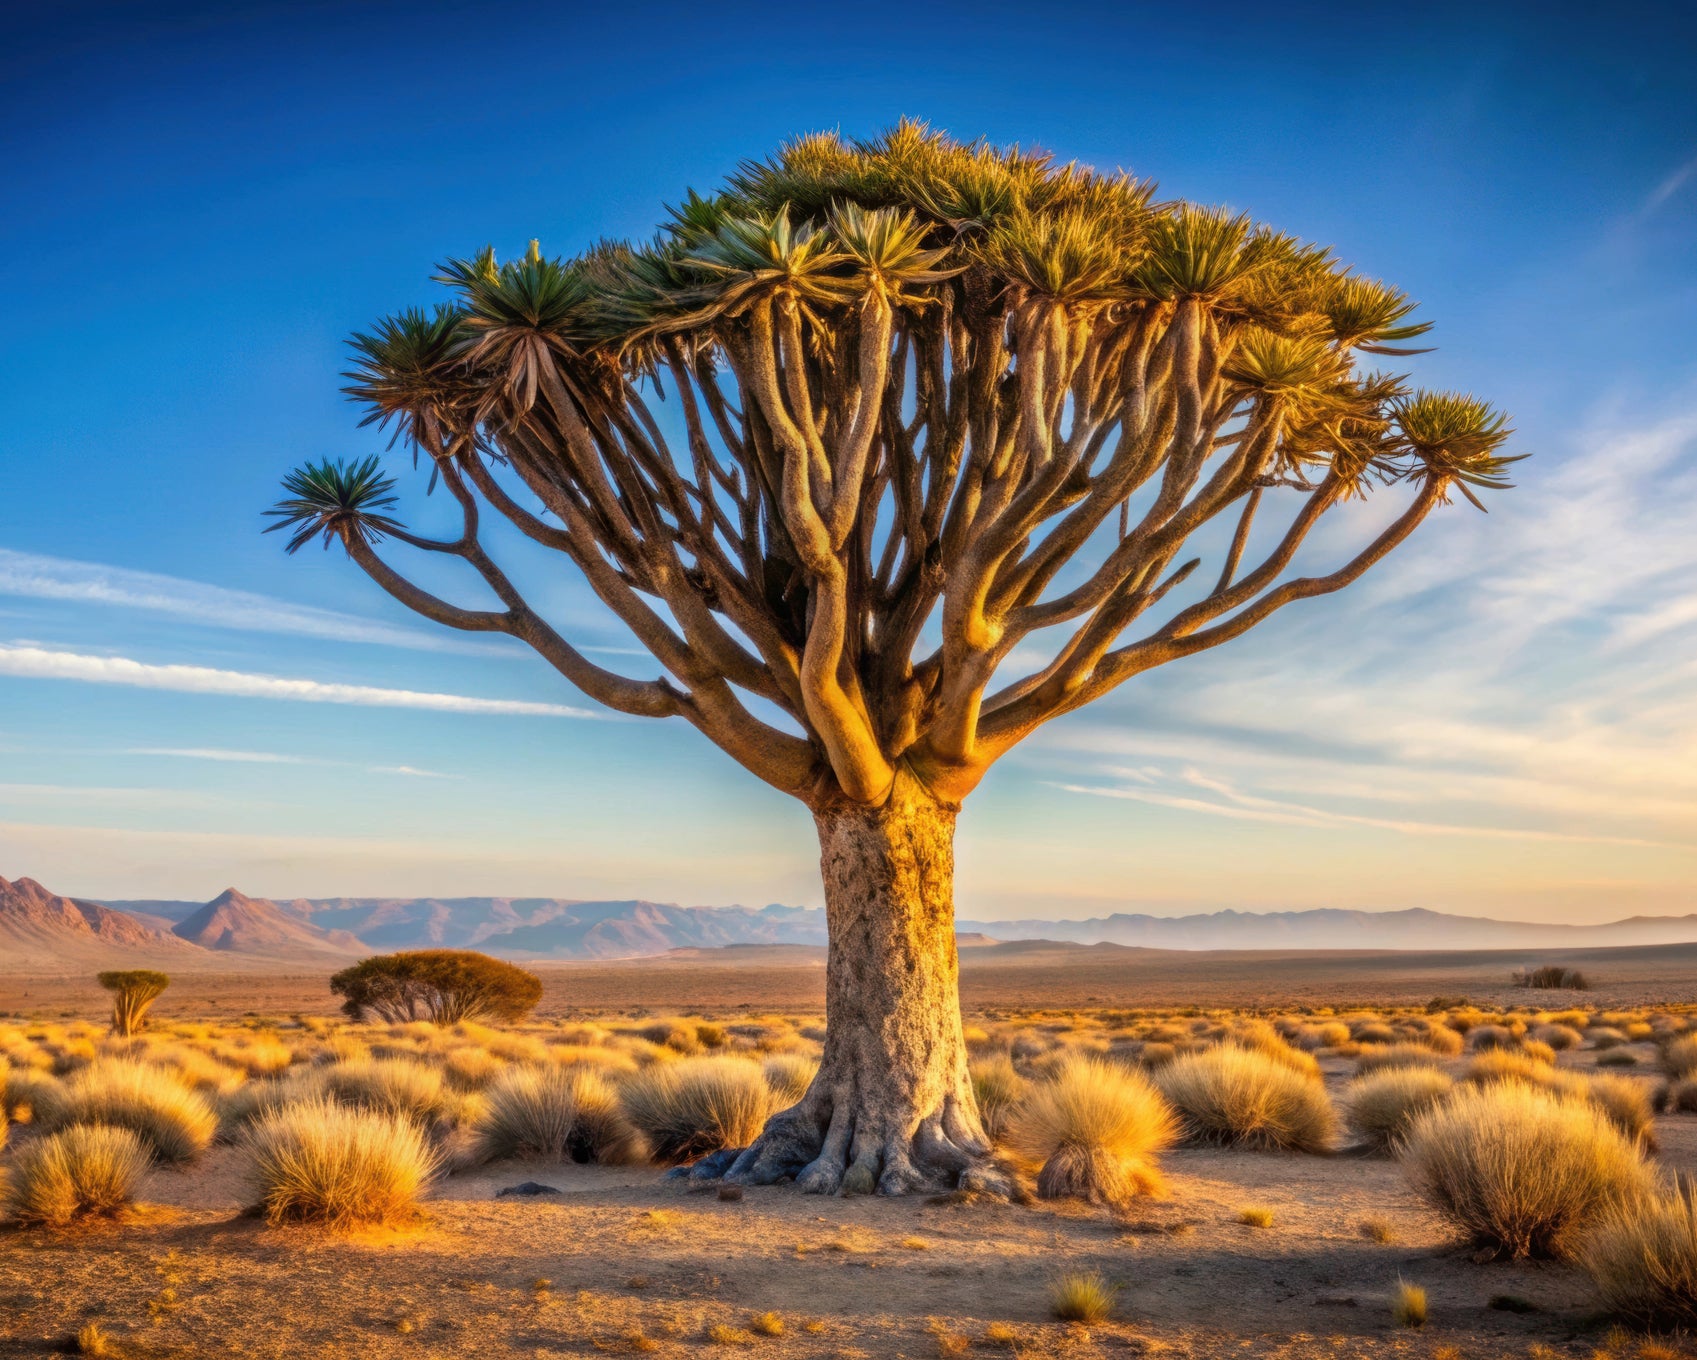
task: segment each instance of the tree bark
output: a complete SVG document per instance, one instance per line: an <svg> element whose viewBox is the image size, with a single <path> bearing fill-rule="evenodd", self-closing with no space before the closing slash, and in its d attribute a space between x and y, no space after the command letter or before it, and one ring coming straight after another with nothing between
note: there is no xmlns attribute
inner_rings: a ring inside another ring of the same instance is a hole
<svg viewBox="0 0 1697 1360"><path fill-rule="evenodd" d="M960 1187L1006 1193L1007 1183L992 1162L970 1081L960 1013L953 899L953 841L957 809L934 798L903 769L887 802L878 808L844 803L816 813L829 934L827 973L827 1031L820 1070L801 1101L771 1118L757 1142L733 1157L724 1153L700 1165L695 1174L761 1185L793 1177L804 1192L893 1194Z"/></svg>

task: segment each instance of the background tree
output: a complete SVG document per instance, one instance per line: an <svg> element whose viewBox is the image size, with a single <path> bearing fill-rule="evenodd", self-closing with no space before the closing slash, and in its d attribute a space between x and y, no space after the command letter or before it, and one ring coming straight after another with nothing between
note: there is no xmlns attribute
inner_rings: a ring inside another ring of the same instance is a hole
<svg viewBox="0 0 1697 1360"><path fill-rule="evenodd" d="M450 304L400 313L358 337L350 393L426 462L457 513L448 537L421 537L399 524L378 460L302 467L274 512L292 551L322 534L406 607L445 626L520 638L584 693L621 713L686 720L757 777L805 802L817 822L830 936L825 1053L816 1082L729 1169L737 1181L796 1176L805 1189L902 1191L938 1183L992 1184L961 1042L952 895L955 815L994 761L1044 722L1088 704L1134 676L1239 636L1289 603L1344 589L1403 541L1453 493L1503 486L1505 419L1472 397L1419 392L1358 364L1424 332L1404 294L1344 269L1328 252L1224 210L1154 200L1150 184L902 124L871 143L809 136L742 168L713 196L689 193L653 242L497 263L491 250L440 268ZM489 509L568 561L658 663L659 675L631 678L593 663L535 608L490 554L479 519ZM1295 569L1299 551L1327 512L1392 487L1398 503L1359 548L1315 574ZM479 608L431 594L377 551L385 540L462 566L492 601ZM1042 663L1002 675L1016 650Z"/></svg>
<svg viewBox="0 0 1697 1360"><path fill-rule="evenodd" d="M119 970L102 972L97 975L98 984L113 995L111 1033L121 1037L129 1037L144 1028L147 1010L170 984L168 976L161 972L146 970Z"/></svg>
<svg viewBox="0 0 1697 1360"><path fill-rule="evenodd" d="M512 1022L526 1017L542 998L542 983L535 975L512 964L474 951L426 950L371 957L332 976L330 990L344 998L343 1012L355 1020L374 1017L391 1023L425 1019L445 1026L465 1020L490 1019Z"/></svg>

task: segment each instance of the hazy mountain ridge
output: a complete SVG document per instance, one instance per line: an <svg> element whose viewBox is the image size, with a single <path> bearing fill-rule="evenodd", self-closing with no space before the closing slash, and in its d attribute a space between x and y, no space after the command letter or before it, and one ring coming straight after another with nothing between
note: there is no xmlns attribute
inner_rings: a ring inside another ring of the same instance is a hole
<svg viewBox="0 0 1697 1360"><path fill-rule="evenodd" d="M0 881L0 962L34 965L164 957L188 966L228 967L234 962L323 967L375 952L425 948L472 948L520 960L607 960L747 946L824 946L827 936L823 909L773 905L759 908L687 906L639 900L497 897L251 898L232 888L207 903L147 900L94 902L57 897L31 880ZM1697 916L1628 918L1596 926L1545 925L1452 915L1421 908L1384 912L1324 908L1264 913L1227 910L1172 918L1127 912L1080 920L957 921L962 942L980 946L1003 941L1052 941L1068 945L1113 945L1160 950L1316 950L1547 949L1598 946L1677 944L1697 941Z"/></svg>

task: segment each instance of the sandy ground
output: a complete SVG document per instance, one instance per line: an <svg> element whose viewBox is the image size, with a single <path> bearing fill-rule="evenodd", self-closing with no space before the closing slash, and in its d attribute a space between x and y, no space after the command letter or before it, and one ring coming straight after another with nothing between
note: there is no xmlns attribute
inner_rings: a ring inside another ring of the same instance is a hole
<svg viewBox="0 0 1697 1360"><path fill-rule="evenodd" d="M242 1214L241 1152L221 1147L188 1171L156 1171L131 1219L62 1233L0 1231L0 1357L47 1355L91 1319L111 1332L120 1354L156 1356L552 1357L646 1352L664 1356L737 1348L784 1357L914 1357L946 1355L1245 1357L1590 1357L1605 1337L1580 1272L1550 1263L1477 1264L1419 1204L1390 1160L1181 1149L1164 1158L1171 1195L1123 1217L1077 1206L806 1198L787 1186L753 1190L729 1203L651 1170L504 1163L440 1181L417 1230L339 1239L311 1229L272 1229ZM1060 1273L1095 1269L1122 1288L1113 1321L1088 1328L1049 1321L1047 1289ZM1392 1327L1387 1298L1400 1277L1429 1289L1432 1321L1418 1334ZM1661 1119L1662 1160L1673 1170L1697 1173L1697 1115ZM498 1198L498 1190L533 1179L561 1192L533 1199ZM751 1318L769 1310L782 1318L783 1336L754 1335ZM1237 1215L1252 1204L1273 1210L1272 1227L1245 1227ZM1371 1219L1389 1225L1391 1241L1373 1242L1362 1228ZM1327 1081L1336 1089L1352 1064L1328 1059ZM1506 1295L1529 1311L1491 1306Z"/></svg>
<svg viewBox="0 0 1697 1360"><path fill-rule="evenodd" d="M1323 1005L1372 1007L1423 1003L1434 995L1466 995L1481 1006L1628 1006L1697 1002L1697 945L1543 951L1161 951L1111 947L1057 947L1039 942L962 949L962 1005L970 1013L992 1013L999 1009L1186 1006L1261 1008ZM722 1015L741 1010L819 1012L824 1002L824 950L776 946L693 951L676 956L607 962L526 964L545 981L540 1017L555 1018L614 1012ZM330 970L248 969L244 971L181 973L154 1010L161 1019L224 1020L249 1015L334 1015L337 1003L327 987ZM110 1001L87 973L55 977L8 975L0 959L0 1015L98 1020L106 1015ZM1589 993L1530 993L1511 986L1512 973L1529 963L1559 962L1582 969L1595 985Z"/></svg>

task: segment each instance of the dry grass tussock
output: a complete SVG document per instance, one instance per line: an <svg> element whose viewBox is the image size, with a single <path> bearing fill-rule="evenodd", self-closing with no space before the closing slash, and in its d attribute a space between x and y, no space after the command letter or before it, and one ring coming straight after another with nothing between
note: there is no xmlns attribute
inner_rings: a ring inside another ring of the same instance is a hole
<svg viewBox="0 0 1697 1360"><path fill-rule="evenodd" d="M135 1132L158 1161L176 1164L188 1162L209 1146L218 1128L217 1116L205 1098L185 1085L173 1072L145 1063L119 1060L96 1063L79 1072L69 1083L63 1099L50 1120L39 1121L48 1132L75 1124L102 1124Z"/></svg>
<svg viewBox="0 0 1697 1360"><path fill-rule="evenodd" d="M311 1101L286 1107L258 1120L247 1134L248 1176L258 1207L272 1224L299 1221L341 1228L408 1223L416 1217L419 1196L438 1168L438 1160L418 1126L402 1116L340 1105L327 1101Z"/></svg>
<svg viewBox="0 0 1697 1360"><path fill-rule="evenodd" d="M682 1059L650 1066L627 1078L620 1088L620 1100L630 1121L648 1140L656 1156L666 1161L681 1161L725 1148L745 1146L757 1136L772 1107L772 1096L759 1067L747 1061L728 1057Z"/></svg>
<svg viewBox="0 0 1697 1360"><path fill-rule="evenodd" d="M1153 1158L1176 1139L1177 1125L1172 1110L1146 1077L1093 1059L1074 1059L1050 1081L1033 1086L1008 1118L1003 1139L1010 1149L1039 1167L1038 1194L1045 1199L1075 1198L1120 1207L1142 1194L1163 1193L1165 1189Z"/></svg>
<svg viewBox="0 0 1697 1360"><path fill-rule="evenodd" d="M520 1157L583 1163L625 1164L645 1159L647 1145L626 1117L616 1092L594 1068L526 1066L509 1069L486 1092L486 1106L474 1129L478 1154L484 1160Z"/></svg>
<svg viewBox="0 0 1697 1360"><path fill-rule="evenodd" d="M1687 1187L1686 1192L1643 1198L1620 1204L1608 1212L1580 1246L1579 1259L1592 1278L1603 1306L1609 1311L1643 1325L1667 1328L1697 1328L1697 1208Z"/></svg>
<svg viewBox="0 0 1697 1360"><path fill-rule="evenodd" d="M1004 1136L1009 1119L1026 1095L1029 1084L1016 1068L1011 1059L1003 1054L971 1062L969 1072L984 1128L992 1139L998 1141Z"/></svg>
<svg viewBox="0 0 1697 1360"><path fill-rule="evenodd" d="M1158 1088L1179 1116L1186 1140L1319 1153L1330 1150L1336 1140L1338 1120L1322 1085L1262 1053L1226 1044L1180 1057L1155 1075Z"/></svg>
<svg viewBox="0 0 1697 1360"><path fill-rule="evenodd" d="M1347 1122L1352 1131L1366 1144L1378 1151L1390 1151L1406 1133L1414 1118L1447 1097L1455 1085L1452 1078L1441 1070L1426 1066L1386 1068L1359 1078L1350 1085L1345 1098Z"/></svg>
<svg viewBox="0 0 1697 1360"><path fill-rule="evenodd" d="M1064 1274L1054 1282L1050 1290L1050 1306L1052 1314L1057 1320L1087 1323L1102 1322L1112 1315L1118 1290L1098 1272Z"/></svg>
<svg viewBox="0 0 1697 1360"><path fill-rule="evenodd" d="M1479 1244L1504 1257L1571 1255L1585 1233L1614 1208L1651 1192L1656 1181L1639 1147L1616 1128L1606 1114L1588 1101L1512 1081L1462 1088L1415 1118L1401 1144L1400 1155L1412 1183L1429 1204Z"/></svg>
<svg viewBox="0 0 1697 1360"><path fill-rule="evenodd" d="M135 1191L150 1167L150 1154L140 1138L128 1129L94 1125L75 1125L49 1136L30 1141L19 1150L4 1197L9 1214L22 1223L60 1227L87 1216L111 1215L133 1201Z"/></svg>

